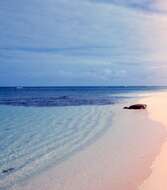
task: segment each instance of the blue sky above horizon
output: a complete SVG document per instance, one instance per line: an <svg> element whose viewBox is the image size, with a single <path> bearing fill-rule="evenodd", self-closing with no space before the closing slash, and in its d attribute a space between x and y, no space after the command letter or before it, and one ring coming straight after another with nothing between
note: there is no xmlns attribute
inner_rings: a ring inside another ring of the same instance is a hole
<svg viewBox="0 0 167 190"><path fill-rule="evenodd" d="M166 17L167 4L165 1L141 0L87 0L83 1L79 0L46 0L31 0L27 1L23 0L19 0L11 1L0 1L0 86L23 85L45 86L50 85L149 85L167 85L167 64L166 66L167 57L166 53L167 47L167 40L166 36L167 28L167 15Z"/></svg>

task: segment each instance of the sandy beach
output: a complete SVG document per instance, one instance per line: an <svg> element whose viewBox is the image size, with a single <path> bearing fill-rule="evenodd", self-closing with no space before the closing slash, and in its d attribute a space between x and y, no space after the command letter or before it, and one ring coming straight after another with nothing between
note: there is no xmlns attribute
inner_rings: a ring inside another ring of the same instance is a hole
<svg viewBox="0 0 167 190"><path fill-rule="evenodd" d="M44 190L90 190L123 190L156 190L165 189L167 186L165 179L167 175L167 168L165 164L167 157L167 143L165 142L167 121L166 117L167 97L166 91L161 93L154 93L148 96L137 99L138 102L145 103L149 106L147 110L122 110L123 104L111 106L104 106L104 108L108 114L107 117L113 116L112 127L105 134L94 143L89 146L58 165L50 167L48 170L37 176L32 178L25 182L19 184L12 187L15 190L33 190L37 189ZM106 123L104 116L101 121L101 124ZM133 103L134 100L128 103Z"/></svg>
<svg viewBox="0 0 167 190"><path fill-rule="evenodd" d="M144 181L139 189L140 190L156 190L167 189L167 180L166 182L167 174L167 166L166 162L167 158L167 142L165 141L162 145L159 153L156 157L151 166L151 173L149 177ZM146 99L147 102L149 106L150 119L160 122L164 127L167 131L167 93L165 92L163 93L159 93L155 94L151 97Z"/></svg>

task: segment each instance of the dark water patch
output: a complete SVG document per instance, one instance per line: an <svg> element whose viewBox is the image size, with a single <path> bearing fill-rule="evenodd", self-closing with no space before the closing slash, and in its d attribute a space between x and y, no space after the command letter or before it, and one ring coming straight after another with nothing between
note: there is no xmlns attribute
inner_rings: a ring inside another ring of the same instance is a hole
<svg viewBox="0 0 167 190"><path fill-rule="evenodd" d="M130 97L119 97L121 96L113 97L97 97L99 98L93 97L75 97L61 96L59 97L45 97L37 98L39 97L33 98L13 98L9 99L4 98L0 99L0 105L6 105L19 106L23 106L27 107L31 106L38 107L44 107L61 106L71 106L90 105L106 105L113 104L118 102L122 99L128 98Z"/></svg>
<svg viewBox="0 0 167 190"><path fill-rule="evenodd" d="M24 106L28 107L29 106L43 107L56 106L69 106L92 105L104 105L113 104L118 102L124 99L132 97L133 96L125 96L125 94L140 92L149 92L159 90L163 90L167 89L166 87L151 87L153 86L147 87L143 86L139 87L133 86L128 87L124 86L119 86L115 87L109 86L101 87L97 87L5 87L0 87L0 105Z"/></svg>

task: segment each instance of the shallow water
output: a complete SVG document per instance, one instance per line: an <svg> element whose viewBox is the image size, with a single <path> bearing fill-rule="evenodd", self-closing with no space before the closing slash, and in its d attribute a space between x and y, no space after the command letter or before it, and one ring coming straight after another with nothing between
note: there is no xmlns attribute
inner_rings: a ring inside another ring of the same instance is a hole
<svg viewBox="0 0 167 190"><path fill-rule="evenodd" d="M105 110L102 105L101 107L93 106L67 107L41 108L33 107L30 108L22 107L0 106L0 119L1 123L0 132L0 152L1 150L0 158L0 187L4 189L8 188L12 185L21 181L30 176L35 174L48 167L52 164L56 165L87 146L92 143L106 131L109 127L108 122L111 122L111 117L112 115L109 107ZM12 168L14 169L8 172L3 172L3 170L7 170Z"/></svg>

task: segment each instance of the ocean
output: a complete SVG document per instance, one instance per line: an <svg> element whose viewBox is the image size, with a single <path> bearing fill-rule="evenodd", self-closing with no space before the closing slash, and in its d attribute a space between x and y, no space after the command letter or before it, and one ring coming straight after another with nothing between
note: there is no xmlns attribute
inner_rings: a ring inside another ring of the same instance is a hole
<svg viewBox="0 0 167 190"><path fill-rule="evenodd" d="M139 87L135 86L128 87L124 86L102 87L97 87L92 87L0 87L0 105L5 105L22 106L29 107L27 106L40 107L63 106L69 106L92 105L104 105L113 104L120 101L121 99L130 98L129 94L134 94L137 92L149 92L153 91L166 89L166 87L144 86Z"/></svg>
<svg viewBox="0 0 167 190"><path fill-rule="evenodd" d="M1 87L0 90L0 189L6 190L11 189L12 186L30 178L34 175L37 175L53 165L56 166L87 147L101 137L112 125L112 105L128 100L130 98L135 98L140 93L148 93L166 89L166 87Z"/></svg>

